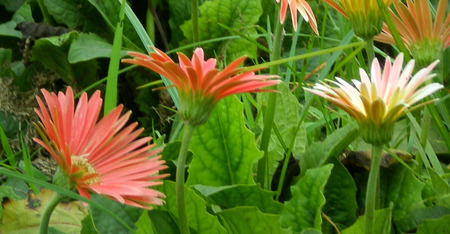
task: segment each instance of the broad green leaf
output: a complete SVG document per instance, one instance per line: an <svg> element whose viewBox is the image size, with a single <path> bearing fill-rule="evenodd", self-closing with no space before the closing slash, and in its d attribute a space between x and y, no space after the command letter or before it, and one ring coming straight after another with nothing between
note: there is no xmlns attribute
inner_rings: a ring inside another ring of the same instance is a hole
<svg viewBox="0 0 450 234"><path fill-rule="evenodd" d="M39 224L44 210L53 196L54 192L46 189L43 189L36 195L29 193L27 199L23 200L10 200L3 203L4 210L1 229L3 233L20 234L35 233L39 233ZM81 221L88 213L87 207L81 202L77 201L73 202L63 202L58 205L53 212L50 218L49 226L61 231L68 233L79 233L81 230Z"/></svg>
<svg viewBox="0 0 450 234"><path fill-rule="evenodd" d="M148 215L147 210L143 211L141 216L137 222L136 223L136 227L138 228L136 233L139 234L153 234L155 233L152 221L151 220Z"/></svg>
<svg viewBox="0 0 450 234"><path fill-rule="evenodd" d="M204 200L191 189L185 185L185 193L186 211L188 224L191 230L194 230L198 233L226 233L224 229L219 222L217 216L211 215L207 210L207 204L205 200ZM173 181L169 181L165 180L163 185L160 186L158 190L165 194L166 196L164 208L171 213L173 217L178 217L177 212L177 207L175 187L175 183Z"/></svg>
<svg viewBox="0 0 450 234"><path fill-rule="evenodd" d="M450 196L449 198L450 191L450 187L447 181L444 180L434 169L430 168L428 168L428 169L431 179L436 198L436 204L442 206L450 208Z"/></svg>
<svg viewBox="0 0 450 234"><path fill-rule="evenodd" d="M193 158L189 168L189 176L187 180L187 184L200 184L214 186L218 186L238 184L254 184L252 173L252 165L262 156L262 152L258 150L255 144L254 134L247 129L244 124L243 105L235 96L230 96L220 101L213 110L207 122L199 127L195 130L190 144L190 148L193 154Z"/></svg>
<svg viewBox="0 0 450 234"><path fill-rule="evenodd" d="M386 180L385 201L385 206L388 206L393 201L394 205L392 213L394 219L400 219L405 217L409 215L414 208L420 208L424 207L422 200L422 190L425 185L416 178L407 168L400 164L391 166L385 175Z"/></svg>
<svg viewBox="0 0 450 234"><path fill-rule="evenodd" d="M3 201L4 198L12 199L16 200L20 200L22 198L15 194L13 188L9 186L0 186L0 202ZM2 217L3 213L3 205L0 205L0 217ZM2 220L0 220L0 225L1 227Z"/></svg>
<svg viewBox="0 0 450 234"><path fill-rule="evenodd" d="M275 123L282 137L282 139L286 147L290 147L295 137L292 152L296 158L305 152L307 142L304 124L300 125L297 130L297 126L300 120L300 105L297 99L290 91L288 86L283 83L277 86L281 95L277 95L274 118L276 120ZM285 152L281 143L276 134L272 130L269 146L269 170L268 175L271 179L276 169L279 161L283 159ZM268 93L259 93L258 96L258 106L267 106L268 98L269 97ZM262 129L263 127L263 122L260 118L259 124Z"/></svg>
<svg viewBox="0 0 450 234"><path fill-rule="evenodd" d="M356 196L357 190L356 185L352 177L346 168L335 158L331 158L330 162L334 164L332 171L324 190L324 194L326 199L326 203L323 208L323 212L338 226L348 227L349 226L356 221L356 215L358 207L356 200Z"/></svg>
<svg viewBox="0 0 450 234"><path fill-rule="evenodd" d="M416 234L428 234L433 233L446 234L450 233L449 225L450 221L450 215L446 215L438 219L430 220L424 220L422 224L418 226Z"/></svg>
<svg viewBox="0 0 450 234"><path fill-rule="evenodd" d="M392 211L389 207L384 209L376 210L374 215L375 220L374 233L390 233L391 223ZM364 233L365 217L366 216L360 216L354 224L350 227L346 229L341 232L343 234L359 234Z"/></svg>
<svg viewBox="0 0 450 234"><path fill-rule="evenodd" d="M292 227L294 232L300 232L304 229L308 228L312 228L320 231L322 222L321 213L322 208L325 203L325 198L323 194L324 189L332 170L333 166L332 164L328 164L321 167L308 170L303 178L300 179L297 184L291 187L292 195L293 196L291 200L285 203L285 208L282 213L281 220L282 227Z"/></svg>
<svg viewBox="0 0 450 234"><path fill-rule="evenodd" d="M249 207L241 206L221 211L218 214L222 220L223 223L229 233L242 233L251 234L270 233L272 234L287 233L287 231L282 229L279 221L280 217L279 215L269 214L263 213L255 207Z"/></svg>
<svg viewBox="0 0 450 234"><path fill-rule="evenodd" d="M1 24L0 25L0 36L5 36L18 38L22 38L22 34L20 31L16 30L15 29L18 23L26 21L29 22L33 22L32 14L31 9L29 4L24 4L15 12L11 20L5 23Z"/></svg>
<svg viewBox="0 0 450 234"><path fill-rule="evenodd" d="M169 212L161 210L152 210L147 212L149 217L152 221L155 232L155 233L166 234L178 234L179 230L178 226L173 219Z"/></svg>
<svg viewBox="0 0 450 234"><path fill-rule="evenodd" d="M32 56L32 61L39 62L41 63L49 69L57 73L63 80L69 84L73 84L75 80L74 72L67 58L67 52L73 40L77 37L78 33L75 31L58 36L51 37L38 39L33 47Z"/></svg>
<svg viewBox="0 0 450 234"><path fill-rule="evenodd" d="M282 204L276 202L273 198L275 193L271 191L264 190L258 185L235 185L219 187L213 187L198 185L194 187L205 196L207 197L207 200L211 200L213 204L219 205L222 209L228 209L240 206L252 206L256 207L261 211L265 213L280 214L283 208Z"/></svg>
<svg viewBox="0 0 450 234"><path fill-rule="evenodd" d="M137 221L141 213L139 209L134 207L122 204L100 195L93 195L91 198L103 206L106 207L116 215L131 228L135 229L135 221ZM118 233L122 232L124 233L128 231L124 226L113 219L111 219L111 216L97 208L90 206L89 208L92 215L93 221L94 224L99 233Z"/></svg>
<svg viewBox="0 0 450 234"><path fill-rule="evenodd" d="M93 222L92 214L90 213L82 220L81 224L82 224L81 234L97 234L99 233L95 226Z"/></svg>
<svg viewBox="0 0 450 234"><path fill-rule="evenodd" d="M179 47L179 42L185 39L184 35L180 27L183 23L191 18L191 0L168 0L169 10L170 14L170 18L168 22L171 30L171 39L170 43L172 48Z"/></svg>
<svg viewBox="0 0 450 234"><path fill-rule="evenodd" d="M261 0L214 0L205 2L199 7L200 15L198 19L199 35L199 41L231 35L239 35L234 32L230 32L225 28L220 26L219 23L233 30L241 33L247 35L249 28L257 23L262 12L261 4ZM238 57L245 55L251 58L256 58L256 45L250 44L246 42L247 47L237 53L232 49L237 47L232 45L229 50L225 45L227 55L226 56L228 61L231 61ZM192 42L192 19L184 23L181 28L189 42ZM220 52L222 48L218 43L212 43L205 48L214 49L218 52Z"/></svg>
<svg viewBox="0 0 450 234"><path fill-rule="evenodd" d="M108 58L111 56L112 46L109 42L93 33L81 33L73 42L70 47L68 54L68 59L69 63L76 63L93 59L98 58ZM121 51L120 55L122 57L126 55L126 51Z"/></svg>
<svg viewBox="0 0 450 234"><path fill-rule="evenodd" d="M419 224L421 224L424 220L429 219L437 219L441 217L446 215L450 215L450 209L444 207L440 207L434 206L433 207L429 207L416 209L412 210L411 214L407 217L402 219L395 220L395 226L397 230L398 233L406 232L413 229L417 228Z"/></svg>
<svg viewBox="0 0 450 234"><path fill-rule="evenodd" d="M316 142L310 145L303 157L300 158L301 176L310 168L318 167L326 163L329 158L333 156L338 156L358 135L358 129L349 124L335 131L327 137L325 141L320 143Z"/></svg>

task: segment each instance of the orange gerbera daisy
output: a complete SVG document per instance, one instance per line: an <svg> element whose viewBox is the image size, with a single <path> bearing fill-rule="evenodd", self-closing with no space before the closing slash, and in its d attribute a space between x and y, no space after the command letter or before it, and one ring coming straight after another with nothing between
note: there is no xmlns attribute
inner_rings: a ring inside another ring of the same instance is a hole
<svg viewBox="0 0 450 234"><path fill-rule="evenodd" d="M283 23L286 17L287 8L288 4L291 12L291 14L292 22L294 30L297 30L297 12L298 10L305 21L309 23L314 32L318 35L317 23L315 17L311 8L307 2L306 0L281 0L280 21ZM275 0L279 3L280 1L280 0Z"/></svg>
<svg viewBox="0 0 450 234"><path fill-rule="evenodd" d="M140 65L148 68L164 76L172 81L180 96L180 104L178 112L181 118L186 122L194 126L199 125L206 122L210 112L218 101L224 97L239 93L273 91L260 88L278 84L280 82L275 75L256 75L254 72L263 68L259 68L243 72L243 68L237 68L246 58L245 56L238 58L221 71L216 68L216 60L212 58L205 61L203 49L199 48L195 49L194 53L191 60L184 54L178 52L179 64L175 63L172 59L159 49L154 48L156 52L151 53L147 55L135 52L129 52L128 54L134 56L134 59L123 59L122 62Z"/></svg>
<svg viewBox="0 0 450 234"><path fill-rule="evenodd" d="M403 41L411 54L421 67L426 65L439 58L442 51L446 48L450 46L450 12L445 17L448 0L440 0L437 9L433 22L430 8L428 0L407 0L406 5L399 1L394 1L394 6L397 14L390 10L390 14L399 33ZM373 38L378 41L390 44L396 44L387 25L384 22L381 34Z"/></svg>
<svg viewBox="0 0 450 234"><path fill-rule="evenodd" d="M132 112L120 116L123 106L118 106L98 122L97 121L102 105L102 101L99 90L95 92L89 100L86 93L82 94L77 104L75 104L72 88L68 87L66 93L59 92L58 95L42 90L46 106L40 97L36 97L41 110L35 109L41 121L37 128L43 140L33 138L36 142L43 146L56 160L67 178L69 187L76 187L82 197L90 198L89 192L94 192L108 197L122 203L142 208L151 209L151 205L161 205L165 195L149 187L161 184L160 179L166 176L157 174L166 167L160 155L156 156L161 150L153 149L153 145L146 144L152 139L148 137L137 139L144 129L135 129L138 123L133 123L124 128Z"/></svg>

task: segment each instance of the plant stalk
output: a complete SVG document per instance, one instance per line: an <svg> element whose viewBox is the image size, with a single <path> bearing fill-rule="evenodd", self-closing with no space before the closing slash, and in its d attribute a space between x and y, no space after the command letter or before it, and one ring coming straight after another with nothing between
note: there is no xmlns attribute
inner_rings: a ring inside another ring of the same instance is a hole
<svg viewBox="0 0 450 234"><path fill-rule="evenodd" d="M180 150L177 164L176 175L176 195L178 211L179 226L181 234L188 234L189 232L185 205L184 189L185 171L185 167L186 159L188 154L188 150L189 144L195 128L194 126L189 124L185 124L183 137Z"/></svg>
<svg viewBox="0 0 450 234"><path fill-rule="evenodd" d="M382 145L372 145L371 166L369 176L366 193L365 210L365 234L370 234L374 233L374 229L375 221L374 217L376 204L378 203L379 195L377 191L377 186L379 178L379 173L382 155L383 147Z"/></svg>
<svg viewBox="0 0 450 234"><path fill-rule="evenodd" d="M40 228L40 234L47 234L48 232L48 228L51 214L56 207L56 206L66 197L62 195L56 192L55 191L54 195L47 206L45 210L41 219Z"/></svg>
<svg viewBox="0 0 450 234"><path fill-rule="evenodd" d="M193 43L195 43L199 41L198 23L198 0L191 0L191 11L192 9L191 16L192 21L193 39Z"/></svg>
<svg viewBox="0 0 450 234"><path fill-rule="evenodd" d="M366 39L366 50L368 62L368 68L370 69L372 63L374 58L375 58L374 47L374 45L373 38L369 39Z"/></svg>
<svg viewBox="0 0 450 234"><path fill-rule="evenodd" d="M261 139L260 148L264 153L263 158L258 161L257 181L263 189L266 188L265 183L266 172L268 161L268 149L270 138L271 131L273 126L273 123L277 94L276 92L270 92L266 111L264 114L264 125ZM271 57L271 61L279 60L281 53L282 38L283 28L283 24L279 20L279 16L276 25L272 51ZM270 67L270 74L278 74L279 70L279 64L275 64Z"/></svg>

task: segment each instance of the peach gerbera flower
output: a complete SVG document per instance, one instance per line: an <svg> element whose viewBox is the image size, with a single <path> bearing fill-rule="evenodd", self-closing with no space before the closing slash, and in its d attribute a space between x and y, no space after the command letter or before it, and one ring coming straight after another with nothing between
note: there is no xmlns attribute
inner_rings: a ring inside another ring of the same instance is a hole
<svg viewBox="0 0 450 234"><path fill-rule="evenodd" d="M133 123L124 128L132 112L120 116L123 106L118 106L98 122L97 121L102 105L102 101L99 90L95 92L89 100L86 93L82 94L77 104L75 104L72 88L68 87L66 93L59 92L58 95L42 90L46 106L40 97L36 97L41 110L35 109L41 121L37 128L43 140L33 138L36 142L43 146L56 160L67 177L69 186L76 187L82 197L90 198L90 191L110 198L122 203L142 208L151 209L151 205L161 205L164 194L149 187L161 184L160 178L167 176L157 174L166 167L158 154L161 150L153 149L153 145L146 144L152 139L148 137L137 139L144 129L135 129L138 123Z"/></svg>
<svg viewBox="0 0 450 234"><path fill-rule="evenodd" d="M311 8L307 2L306 0L281 0L280 21L283 23L286 17L287 8L288 4L290 9L291 14L292 22L294 30L297 30L297 10L301 15L305 21L309 23L314 32L318 35L317 23L315 17ZM280 1L280 0L275 0L279 3Z"/></svg>
<svg viewBox="0 0 450 234"><path fill-rule="evenodd" d="M195 49L194 53L191 60L184 54L178 52L179 64L175 63L172 59L159 49L153 48L157 51L147 55L135 52L129 52L128 54L134 56L134 59L123 59L122 62L140 65L148 68L164 76L172 81L180 96L180 104L178 112L181 118L186 122L195 126L206 122L210 112L218 101L224 97L239 93L271 91L272 90L261 90L260 88L278 84L280 81L274 78L278 76L268 75L256 75L254 72L263 68L258 68L248 71L238 67L246 58L245 56L238 58L221 71L216 68L216 60L212 58L205 61L203 49L199 48Z"/></svg>
<svg viewBox="0 0 450 234"><path fill-rule="evenodd" d="M393 126L398 119L403 115L405 110L412 107L416 103L443 87L441 84L435 83L428 84L419 89L420 85L425 83L435 76L435 74L430 74L433 68L437 65L438 61L419 71L411 78L414 67L414 60L411 60L402 71L403 54L400 54L392 64L388 57L385 63L383 73L377 59L374 59L371 69L371 79L363 69L360 69L360 75L361 81L356 80L352 80L354 87L343 79L336 77L336 81L329 81L338 87L332 87L327 84L316 84L313 89L305 88L305 90L325 98L345 111L357 121L360 127L360 132L363 139L369 143L376 144L381 144L389 141L392 135Z"/></svg>
<svg viewBox="0 0 450 234"><path fill-rule="evenodd" d="M428 0L407 0L407 5L399 1L394 1L394 6L397 13L396 15L391 9L389 9L391 17L403 41L410 52L420 66L424 66L437 59L438 59L442 51L446 48L450 46L450 13L445 16L448 0L440 0L437 9L433 22L431 12ZM384 22L381 34L377 35L374 39L389 44L396 44L388 27Z"/></svg>

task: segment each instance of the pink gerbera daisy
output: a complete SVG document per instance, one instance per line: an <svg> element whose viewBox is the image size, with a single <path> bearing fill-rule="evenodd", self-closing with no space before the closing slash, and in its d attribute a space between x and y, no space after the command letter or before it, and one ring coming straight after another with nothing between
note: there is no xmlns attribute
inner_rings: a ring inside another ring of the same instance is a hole
<svg viewBox="0 0 450 234"><path fill-rule="evenodd" d="M292 22L294 30L297 30L297 12L298 10L305 21L309 23L314 32L318 35L317 23L313 12L306 0L281 0L280 19L281 22L285 22L284 21L286 17L287 8L288 4L290 9L291 14ZM275 1L280 2L280 0Z"/></svg>
<svg viewBox="0 0 450 234"><path fill-rule="evenodd" d="M160 155L156 156L160 151L147 143L152 139L150 137L138 138L144 129L136 129L137 122L124 127L130 117L131 111L121 116L122 105L118 106L98 122L97 121L102 105L102 101L99 90L95 92L89 100L84 92L76 105L75 103L72 89L68 87L66 93L59 92L58 95L42 90L46 106L40 98L36 96L40 109L34 109L41 121L37 128L43 140L33 139L45 148L56 160L67 177L70 187L76 187L82 197L90 198L90 191L126 204L142 208L151 209L151 205L161 205L164 194L149 187L161 184L160 179L166 176L157 174L166 167Z"/></svg>

